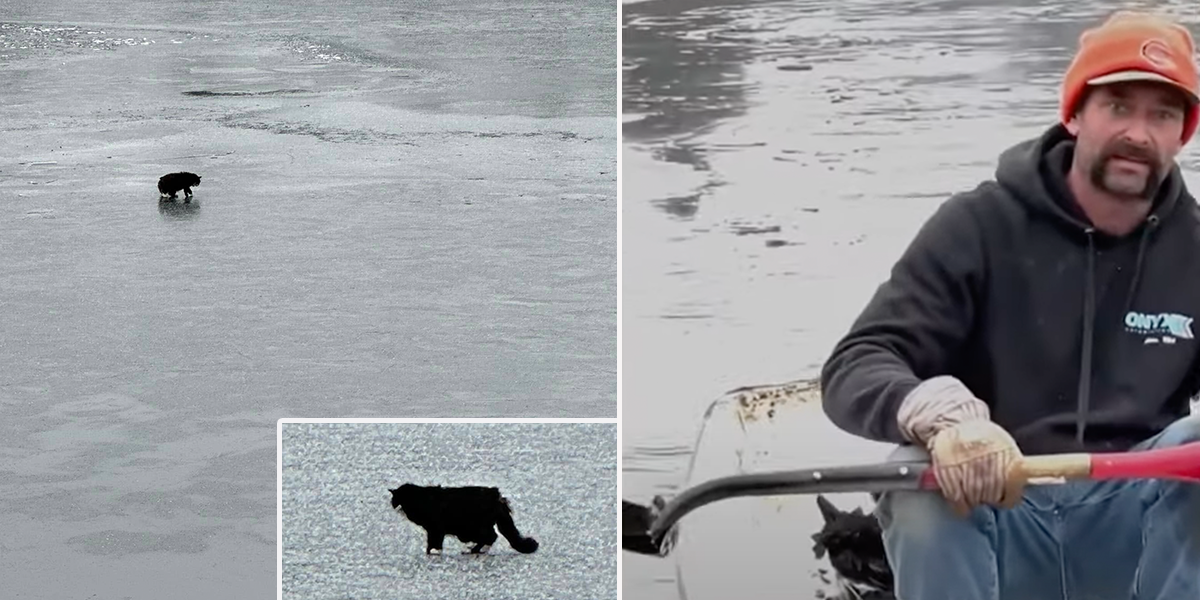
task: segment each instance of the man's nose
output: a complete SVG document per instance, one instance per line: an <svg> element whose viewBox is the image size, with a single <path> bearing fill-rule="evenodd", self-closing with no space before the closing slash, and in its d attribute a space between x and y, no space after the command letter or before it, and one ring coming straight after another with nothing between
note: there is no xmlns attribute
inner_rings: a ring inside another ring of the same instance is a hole
<svg viewBox="0 0 1200 600"><path fill-rule="evenodd" d="M1123 135L1129 143L1148 150L1151 146L1152 140L1150 133L1150 127L1147 121L1147 117L1144 116L1133 120L1125 130Z"/></svg>

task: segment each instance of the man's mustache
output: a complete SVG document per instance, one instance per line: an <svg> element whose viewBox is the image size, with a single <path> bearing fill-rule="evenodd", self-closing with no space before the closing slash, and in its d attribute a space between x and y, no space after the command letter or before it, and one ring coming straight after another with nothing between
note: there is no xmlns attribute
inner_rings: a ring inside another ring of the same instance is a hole
<svg viewBox="0 0 1200 600"><path fill-rule="evenodd" d="M1156 160L1155 156L1150 148L1139 146L1125 142L1116 142L1105 150L1103 157L1106 162L1114 158L1118 157L1130 160L1142 162L1152 165L1156 165Z"/></svg>

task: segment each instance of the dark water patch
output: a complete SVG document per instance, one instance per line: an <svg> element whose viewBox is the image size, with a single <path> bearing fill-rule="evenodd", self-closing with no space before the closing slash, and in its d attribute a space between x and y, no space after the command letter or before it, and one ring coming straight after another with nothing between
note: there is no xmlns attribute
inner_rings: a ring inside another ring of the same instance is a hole
<svg viewBox="0 0 1200 600"><path fill-rule="evenodd" d="M625 122L623 130L628 139L636 141L661 139L702 133L720 121L744 114L747 108L748 85L744 77L744 69L753 54L751 45L738 39L739 29L736 12L738 8L761 3L752 1L730 1L699 6L680 0L665 0L623 6L623 107L626 114L643 115L641 119Z"/></svg>
<svg viewBox="0 0 1200 600"><path fill-rule="evenodd" d="M787 246L794 246L803 245L803 242L792 242L787 240L781 239L771 239L765 241L765 246L769 248L775 248Z"/></svg>
<svg viewBox="0 0 1200 600"><path fill-rule="evenodd" d="M198 97L244 97L267 96L276 96L315 93L311 90L303 89L281 89L277 90L257 91L222 91L200 90L191 90L182 92L184 95Z"/></svg>
<svg viewBox="0 0 1200 600"><path fill-rule="evenodd" d="M760 147L764 147L768 144L765 142L747 142L745 143L716 143L709 145L712 149L720 151L734 149L739 149Z"/></svg>
<svg viewBox="0 0 1200 600"><path fill-rule="evenodd" d="M782 227L778 225L751 225L739 223L734 223L729 226L732 232L739 236L764 234L767 233L779 233Z"/></svg>
<svg viewBox="0 0 1200 600"><path fill-rule="evenodd" d="M216 119L225 127L265 131L282 135L297 135L310 136L325 141L340 143L378 143L418 146L421 139L475 138L480 139L546 139L587 143L604 139L600 137L583 136L573 132L557 130L547 131L476 131L468 130L430 131L410 131L403 134L365 128L344 128L319 125L305 122L271 121L252 119L242 116L227 116Z"/></svg>
<svg viewBox="0 0 1200 600"><path fill-rule="evenodd" d="M456 130L444 132L446 135L457 136L467 136L481 138L492 138L496 139L517 138L536 138L549 137L562 141L579 140L585 142L595 141L603 138L580 136L576 133L567 131L546 131L524 132L481 132L473 131Z"/></svg>
<svg viewBox="0 0 1200 600"><path fill-rule="evenodd" d="M415 142L411 141L411 135L404 135L369 129L353 129L321 126L309 123L296 122L248 120L237 116L222 118L218 120L223 126L238 129L256 130L281 135L296 135L313 137L324 141L338 143L380 143L416 146Z"/></svg>
<svg viewBox="0 0 1200 600"><path fill-rule="evenodd" d="M652 156L664 162L690 165L695 171L711 171L711 166L706 156L709 151L705 148L692 144L664 144L652 148Z"/></svg>
<svg viewBox="0 0 1200 600"><path fill-rule="evenodd" d="M718 181L709 181L695 189L693 193L673 196L651 201L651 203L664 211L673 217L683 220L689 220L695 218L698 213L701 198L710 193L712 189L722 186L725 183Z"/></svg>
<svg viewBox="0 0 1200 600"><path fill-rule="evenodd" d="M702 194L697 193L686 195L674 196L658 200L653 200L651 203L673 216L682 219L691 219L695 217L699 209L699 201Z"/></svg>

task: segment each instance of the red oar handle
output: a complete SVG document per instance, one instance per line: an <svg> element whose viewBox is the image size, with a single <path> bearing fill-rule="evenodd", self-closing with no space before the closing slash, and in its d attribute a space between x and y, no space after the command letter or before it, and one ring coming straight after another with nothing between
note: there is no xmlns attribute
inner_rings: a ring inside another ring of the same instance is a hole
<svg viewBox="0 0 1200 600"><path fill-rule="evenodd" d="M1091 458L1091 479L1148 478L1169 479L1200 483L1200 441L1178 446L1139 451L1093 454Z"/></svg>

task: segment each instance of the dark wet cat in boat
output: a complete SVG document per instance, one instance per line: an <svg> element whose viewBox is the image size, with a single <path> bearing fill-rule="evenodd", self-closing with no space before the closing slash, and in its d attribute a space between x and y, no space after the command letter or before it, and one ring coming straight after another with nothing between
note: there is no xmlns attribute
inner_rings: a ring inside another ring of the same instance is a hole
<svg viewBox="0 0 1200 600"><path fill-rule="evenodd" d="M843 598L860 600L896 600L894 593L894 578L883 544L881 527L874 513L864 513L860 507L850 511L844 511L837 508L824 496L818 495L816 500L824 522L823 528L811 537L815 541L814 552L818 559L828 555L830 564L837 575Z"/></svg>
<svg viewBox="0 0 1200 600"><path fill-rule="evenodd" d="M426 554L441 554L444 536L451 535L472 546L466 553L485 554L498 538L496 530L505 537L514 549L522 553L534 553L540 545L534 538L522 536L513 522L509 503L496 487L467 486L461 487L424 486L406 483L391 490L391 505L394 510L425 530L427 535Z"/></svg>

